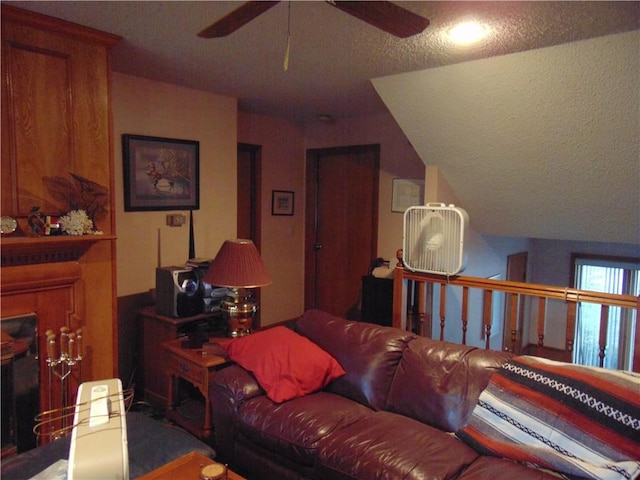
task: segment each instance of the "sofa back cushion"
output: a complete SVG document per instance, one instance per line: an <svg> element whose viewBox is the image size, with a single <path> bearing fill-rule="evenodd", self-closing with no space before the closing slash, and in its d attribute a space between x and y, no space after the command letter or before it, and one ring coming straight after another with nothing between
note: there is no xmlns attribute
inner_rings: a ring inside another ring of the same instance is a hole
<svg viewBox="0 0 640 480"><path fill-rule="evenodd" d="M346 374L329 384L326 390L346 397L377 410L384 409L391 384L404 350L413 335L395 328L378 326L360 322L348 321L318 310L309 310L297 321L297 330L330 354L340 363Z"/></svg>
<svg viewBox="0 0 640 480"><path fill-rule="evenodd" d="M486 387L494 371L510 358L510 354L440 341L424 337L419 337L410 342L399 366L387 402L387 410L410 417L443 430L454 432L463 427L469 420L480 394Z"/></svg>

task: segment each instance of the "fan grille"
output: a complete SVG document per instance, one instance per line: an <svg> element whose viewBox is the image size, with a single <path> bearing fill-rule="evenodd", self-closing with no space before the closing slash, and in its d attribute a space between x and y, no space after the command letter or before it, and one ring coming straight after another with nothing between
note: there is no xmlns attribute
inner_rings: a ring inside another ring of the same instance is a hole
<svg viewBox="0 0 640 480"><path fill-rule="evenodd" d="M464 210L454 207L410 207L405 213L404 230L403 260L408 270L447 275L454 275L464 270L466 262L464 245L468 221L468 216Z"/></svg>

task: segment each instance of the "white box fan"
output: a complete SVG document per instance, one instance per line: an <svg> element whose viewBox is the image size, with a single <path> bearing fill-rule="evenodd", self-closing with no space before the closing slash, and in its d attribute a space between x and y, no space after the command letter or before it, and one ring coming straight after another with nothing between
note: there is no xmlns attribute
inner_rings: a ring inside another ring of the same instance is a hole
<svg viewBox="0 0 640 480"><path fill-rule="evenodd" d="M403 260L405 267L412 271L444 275L454 275L464 270L466 266L466 256L465 245L467 241L469 220L466 211L453 205L446 206L441 203L429 203L425 206L408 207L404 215Z"/></svg>

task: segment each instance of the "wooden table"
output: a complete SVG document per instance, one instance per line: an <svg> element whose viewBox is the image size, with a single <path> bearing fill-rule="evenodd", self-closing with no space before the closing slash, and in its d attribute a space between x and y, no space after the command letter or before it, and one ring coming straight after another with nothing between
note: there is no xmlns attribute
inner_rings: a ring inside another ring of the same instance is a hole
<svg viewBox="0 0 640 480"><path fill-rule="evenodd" d="M214 461L198 452L191 452L161 467L138 478L141 480L159 480L164 479L168 480L183 479L191 479L198 480L202 467L215 463ZM228 469L227 472L227 480L245 480L244 478Z"/></svg>
<svg viewBox="0 0 640 480"><path fill-rule="evenodd" d="M202 324L217 324L222 317L220 312L200 314L192 317L173 318L157 314L155 306L149 306L137 311L137 316L143 327L143 379L145 400L157 406L166 406L168 399L168 392L167 387L168 383L165 353L161 346L163 342L168 342L184 336L188 336L194 333Z"/></svg>
<svg viewBox="0 0 640 480"><path fill-rule="evenodd" d="M198 437L205 438L210 436L212 431L211 410L209 395L209 382L216 370L223 368L229 363L227 359L217 355L209 354L202 349L192 349L183 347L185 339L180 338L161 344L168 354L167 363L167 374L169 378L168 399L166 417ZM178 398L178 381L180 377L195 386L200 392L204 398L204 420L202 425L198 425L192 418L188 418L180 414L176 409L176 405Z"/></svg>

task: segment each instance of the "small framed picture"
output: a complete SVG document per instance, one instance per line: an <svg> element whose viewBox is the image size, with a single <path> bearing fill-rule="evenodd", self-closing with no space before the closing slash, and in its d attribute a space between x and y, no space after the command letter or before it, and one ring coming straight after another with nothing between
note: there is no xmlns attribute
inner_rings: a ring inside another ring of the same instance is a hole
<svg viewBox="0 0 640 480"><path fill-rule="evenodd" d="M123 152L123 174L125 211L199 210L199 142L195 141L125 134L122 136Z"/></svg>
<svg viewBox="0 0 640 480"><path fill-rule="evenodd" d="M290 191L272 190L272 215L277 216L292 216L294 213L294 192Z"/></svg>
<svg viewBox="0 0 640 480"><path fill-rule="evenodd" d="M393 179L392 192L392 212L405 212L409 207L414 206L423 205L424 199L424 180L412 179Z"/></svg>

